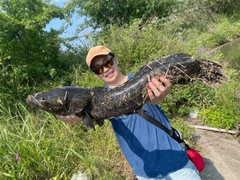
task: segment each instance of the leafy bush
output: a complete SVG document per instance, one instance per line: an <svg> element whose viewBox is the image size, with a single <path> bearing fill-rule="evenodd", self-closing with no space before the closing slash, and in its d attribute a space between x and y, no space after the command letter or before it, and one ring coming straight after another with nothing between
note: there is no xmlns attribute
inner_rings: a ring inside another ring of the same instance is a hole
<svg viewBox="0 0 240 180"><path fill-rule="evenodd" d="M239 109L239 107L232 109L224 109L224 108L220 106L216 107L211 107L207 109L204 109L199 113L200 117L204 118L203 122L211 126L219 128L224 128L228 130L234 128L236 128L236 125L239 119L238 118L240 114L238 113Z"/></svg>
<svg viewBox="0 0 240 180"><path fill-rule="evenodd" d="M240 91L240 87L238 82L234 81L234 77L232 77L232 80L218 89L217 88L215 95L211 98L213 99L213 103L211 105L209 104L199 112L199 115L203 118L203 122L209 125L218 127L219 128L227 128L225 129L237 128L237 124L239 123L240 111L239 113L240 105L240 100L238 94Z"/></svg>
<svg viewBox="0 0 240 180"><path fill-rule="evenodd" d="M208 26L208 30L210 30L201 35L206 37L201 39L204 41L202 42L203 46L208 47L215 47L219 45L223 44L236 38L240 36L240 23L238 22L230 22L232 21L224 18L222 18L219 24L211 24Z"/></svg>

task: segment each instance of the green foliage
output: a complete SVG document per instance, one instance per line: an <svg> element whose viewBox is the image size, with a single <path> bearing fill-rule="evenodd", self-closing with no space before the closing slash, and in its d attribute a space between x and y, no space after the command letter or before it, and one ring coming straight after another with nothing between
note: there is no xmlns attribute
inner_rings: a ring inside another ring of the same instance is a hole
<svg viewBox="0 0 240 180"><path fill-rule="evenodd" d="M90 1L86 0L73 0L68 4L68 8L73 10L73 12L76 7L78 15L86 17L84 22L85 28L91 27L95 30L99 28L104 29L108 28L110 24L114 24L120 26L124 25L129 23L136 18L143 18L144 22L149 18L154 16L159 17L165 17L167 16L176 9L176 6L179 2L175 0L154 0L150 1L138 0L139 1L131 0L125 1L124 3L116 0L105 1L103 0L94 0Z"/></svg>
<svg viewBox="0 0 240 180"><path fill-rule="evenodd" d="M161 107L167 112L169 117L173 117L177 116L184 117L189 116L189 113L194 110L203 108L207 106L211 106L214 102L213 98L215 94L215 90L212 88L208 87L205 85L198 82L196 82L192 85L188 85L184 86L180 85L175 85L172 90L172 93L169 95L164 99L164 103L161 104Z"/></svg>
<svg viewBox="0 0 240 180"><path fill-rule="evenodd" d="M215 13L222 14L226 14L231 15L236 13L240 9L239 5L239 1L237 0L221 0L217 1L205 0L204 2L205 6L212 10Z"/></svg>
<svg viewBox="0 0 240 180"><path fill-rule="evenodd" d="M1 57L5 57L9 57L7 64L28 64L37 60L41 59L47 61L52 58L55 58L58 53L60 39L58 36L60 32L52 30L49 32L44 31L43 28L54 18L63 18L64 16L62 9L54 5L50 5L38 0L32 1L32 3L24 1L20 2L16 0L10 1L5 0L1 5L0 18L2 22L5 22L2 29L0 31L1 39ZM0 58L5 59L7 58Z"/></svg>
<svg viewBox="0 0 240 180"><path fill-rule="evenodd" d="M239 113L240 105L240 101L239 97L240 87L238 81L240 80L234 81L234 77L229 76L232 78L230 82L224 85L218 89L217 90L214 97L212 97L214 104L212 102L212 105L210 104L201 110L199 114L203 119L203 122L209 125L214 126L220 128L224 128L228 129L237 128L237 126L239 122L240 112Z"/></svg>
<svg viewBox="0 0 240 180"><path fill-rule="evenodd" d="M223 18L219 21L221 22L217 25L210 25L208 29L210 30L201 35L206 37L202 38L205 40L201 43L206 47L215 47L219 45L223 44L236 38L240 36L240 23L238 22L232 22L229 20L225 18Z"/></svg>
<svg viewBox="0 0 240 180"><path fill-rule="evenodd" d="M236 107L232 109L225 109L224 107L220 106L216 107L211 107L207 109L200 111L199 115L204 118L203 122L211 126L219 128L224 128L228 130L234 128L236 128L236 125L239 120L238 118L240 114L238 113L239 111L239 107Z"/></svg>
<svg viewBox="0 0 240 180"><path fill-rule="evenodd" d="M121 177L124 179L131 176L131 171L128 175L122 169L124 166L129 168L125 161L122 161L123 157L119 149L113 132L110 123L106 122L103 128L97 127L96 131L89 131L81 125L70 126L63 123L48 113L43 112L39 112L35 115L30 113L21 103L17 103L18 116L13 116L9 113L9 109L5 108L3 104L0 104L3 111L0 129L0 179L5 179L9 178L16 179L69 179L78 171L90 173L93 179L100 179L104 177L116 178Z"/></svg>
<svg viewBox="0 0 240 180"><path fill-rule="evenodd" d="M42 30L53 18L65 18L61 8L51 4L47 0L46 2L38 0L32 1L25 1L11 0L13 1L4 0L0 5L1 10L0 13L0 21L5 23L1 24L0 35L0 82L4 88L1 92L10 93L17 98L23 97L25 98L28 91L28 86L32 87L46 79L55 79L58 70L58 63L63 65L59 60L59 52L61 40L58 36L60 35L61 31L52 30L49 32Z"/></svg>

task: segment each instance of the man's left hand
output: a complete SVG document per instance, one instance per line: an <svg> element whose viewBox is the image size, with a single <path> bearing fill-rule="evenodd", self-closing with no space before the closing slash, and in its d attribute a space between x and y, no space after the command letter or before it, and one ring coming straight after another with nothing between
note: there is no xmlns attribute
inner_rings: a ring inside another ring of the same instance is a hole
<svg viewBox="0 0 240 180"><path fill-rule="evenodd" d="M168 79L164 77L160 77L160 78L158 81L157 79L153 77L149 83L148 85L149 87L148 92L148 96L149 94L150 99L149 103L153 104L157 104L161 103L166 96L171 92L171 83Z"/></svg>

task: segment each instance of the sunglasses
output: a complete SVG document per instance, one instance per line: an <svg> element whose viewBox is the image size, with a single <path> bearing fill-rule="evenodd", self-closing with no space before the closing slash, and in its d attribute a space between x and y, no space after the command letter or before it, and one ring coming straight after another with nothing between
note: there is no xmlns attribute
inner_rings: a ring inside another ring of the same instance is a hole
<svg viewBox="0 0 240 180"><path fill-rule="evenodd" d="M103 73L104 71L104 67L109 68L111 68L112 67L114 63L113 58L114 60L114 56L109 55L103 60L103 64L99 65L97 65L91 68L91 69L95 74L99 75Z"/></svg>

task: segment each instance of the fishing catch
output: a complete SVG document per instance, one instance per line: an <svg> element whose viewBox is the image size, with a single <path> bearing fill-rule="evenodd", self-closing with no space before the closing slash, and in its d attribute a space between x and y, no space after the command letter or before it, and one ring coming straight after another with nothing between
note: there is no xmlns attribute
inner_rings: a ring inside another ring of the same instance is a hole
<svg viewBox="0 0 240 180"><path fill-rule="evenodd" d="M215 62L207 60L195 58L186 54L177 54L155 60L143 66L135 75L135 76L120 86L113 89L109 89L102 87L98 87L91 89L76 87L72 87L68 86L59 88L43 93L38 93L28 96L27 101L33 106L57 115L67 115L74 114L82 118L85 125L94 128L93 120L96 120L97 124L101 125L104 119L121 116L121 115L134 113L138 109L150 100L147 91L147 87L149 80L153 77L159 78L161 76L168 78L172 84L190 84L194 81L198 81L212 87L217 87L228 81L228 77L225 74L221 65Z"/></svg>

